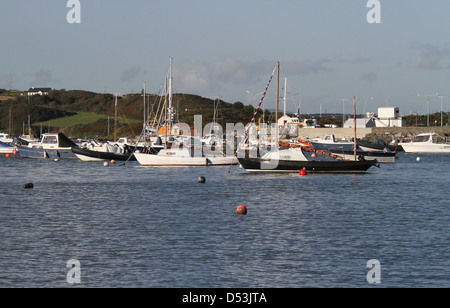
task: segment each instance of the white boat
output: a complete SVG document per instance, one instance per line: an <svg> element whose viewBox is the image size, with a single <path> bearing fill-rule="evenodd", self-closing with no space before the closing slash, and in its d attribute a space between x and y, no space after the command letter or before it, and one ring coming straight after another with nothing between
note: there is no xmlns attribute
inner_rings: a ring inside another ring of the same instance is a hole
<svg viewBox="0 0 450 308"><path fill-rule="evenodd" d="M45 159L49 158L62 159L77 159L76 155L72 152L71 148L77 146L77 145L63 134L61 133L55 133L53 134L43 134L40 142L29 143L28 145L18 145L17 148L19 153L22 158L28 158Z"/></svg>
<svg viewBox="0 0 450 308"><path fill-rule="evenodd" d="M416 136L409 142L403 142L399 143L403 149L407 153L450 153L450 141L447 137L442 137L435 133L423 133Z"/></svg>
<svg viewBox="0 0 450 308"><path fill-rule="evenodd" d="M10 145L10 144L5 143L0 141L0 154L13 154L15 150L15 147Z"/></svg>
<svg viewBox="0 0 450 308"><path fill-rule="evenodd" d="M226 156L218 151L205 152L201 149L185 148L163 149L156 154L142 153L135 152L134 155L137 161L143 166L219 166L237 164L238 160L233 157L235 156Z"/></svg>
<svg viewBox="0 0 450 308"><path fill-rule="evenodd" d="M314 148L318 149L339 148L352 149L354 146L354 142L343 139L338 141L332 133L331 135L327 135L323 138L315 138L310 140L311 143Z"/></svg>
<svg viewBox="0 0 450 308"><path fill-rule="evenodd" d="M11 136L9 134L5 133L0 133L0 142L6 143L7 144L11 144L13 142L13 138L11 138Z"/></svg>

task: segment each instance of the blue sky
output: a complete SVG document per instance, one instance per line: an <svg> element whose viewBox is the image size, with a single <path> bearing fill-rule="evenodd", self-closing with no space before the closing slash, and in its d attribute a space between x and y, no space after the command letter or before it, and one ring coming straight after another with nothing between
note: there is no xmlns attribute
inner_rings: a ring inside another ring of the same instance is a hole
<svg viewBox="0 0 450 308"><path fill-rule="evenodd" d="M81 89L103 93L128 93L141 91L145 81L148 92L157 93L168 71L169 57L173 57L174 93L189 93L209 97L221 97L224 101L257 104L277 61L281 64L281 88L286 77L288 81L288 110L295 110L300 104L302 113L342 112L343 103L337 99L358 97L358 111L377 111L377 107L398 106L402 114L426 113L426 97L419 97L417 93L450 95L450 0L419 1L381 0L381 24L369 24L366 18L368 11L367 0L226 0L94 0L81 0L81 24L68 24L66 16L69 11L66 0L1 0L0 5L0 88L25 90L32 86L62 89ZM275 81L263 103L265 108L275 108ZM431 112L440 111L442 101L434 96L431 100ZM444 111L450 111L450 99L444 99ZM349 101L344 107L348 112L353 108Z"/></svg>

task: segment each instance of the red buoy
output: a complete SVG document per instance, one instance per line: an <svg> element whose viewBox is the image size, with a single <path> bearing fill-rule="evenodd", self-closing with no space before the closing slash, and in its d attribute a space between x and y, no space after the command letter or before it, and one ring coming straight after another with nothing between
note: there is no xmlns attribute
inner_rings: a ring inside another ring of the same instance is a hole
<svg viewBox="0 0 450 308"><path fill-rule="evenodd" d="M307 174L307 173L306 169L302 169L299 171L299 175L302 176L306 176Z"/></svg>
<svg viewBox="0 0 450 308"><path fill-rule="evenodd" d="M111 160L111 164L115 164L117 162L115 160Z"/></svg>
<svg viewBox="0 0 450 308"><path fill-rule="evenodd" d="M247 210L246 206L242 205L238 206L237 210L237 214L240 215L245 215L247 214Z"/></svg>
<svg viewBox="0 0 450 308"><path fill-rule="evenodd" d="M18 153L18 152L15 148L13 151L14 156L15 155L19 154Z"/></svg>
<svg viewBox="0 0 450 308"><path fill-rule="evenodd" d="M11 156L10 152L9 154L8 152L5 156L7 157L5 158L10 158Z"/></svg>
<svg viewBox="0 0 450 308"><path fill-rule="evenodd" d="M311 156L311 157L316 158L317 156L317 154L313 153Z"/></svg>

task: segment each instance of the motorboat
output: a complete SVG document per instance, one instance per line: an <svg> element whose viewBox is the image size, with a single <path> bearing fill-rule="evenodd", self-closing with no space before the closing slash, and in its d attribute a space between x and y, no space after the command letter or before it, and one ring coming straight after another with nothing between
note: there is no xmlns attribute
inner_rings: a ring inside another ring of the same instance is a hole
<svg viewBox="0 0 450 308"><path fill-rule="evenodd" d="M51 158L56 159L77 159L76 155L72 152L72 148L78 145L75 143L62 133L48 133L42 135L41 141L37 142L31 142L26 145L17 145L17 149L19 153L22 158L45 159Z"/></svg>
<svg viewBox="0 0 450 308"><path fill-rule="evenodd" d="M13 138L11 138L11 136L9 134L5 133L0 133L0 142L6 143L7 144L11 144L13 142Z"/></svg>
<svg viewBox="0 0 450 308"><path fill-rule="evenodd" d="M373 141L374 142L370 142L358 139L357 144L362 150L367 151L385 151L386 153L386 149L390 151L403 151L403 150L402 146L398 144L397 140L394 139L391 143L387 141L374 136Z"/></svg>
<svg viewBox="0 0 450 308"><path fill-rule="evenodd" d="M327 135L322 138L314 138L310 140L309 141L314 148L318 149L339 148L351 149L355 146L353 141L344 140L337 140L334 134L329 134L331 135Z"/></svg>
<svg viewBox="0 0 450 308"><path fill-rule="evenodd" d="M450 153L450 141L447 137L443 137L433 132L428 133L424 133L417 135L409 142L403 142L399 143L403 149L407 153Z"/></svg>

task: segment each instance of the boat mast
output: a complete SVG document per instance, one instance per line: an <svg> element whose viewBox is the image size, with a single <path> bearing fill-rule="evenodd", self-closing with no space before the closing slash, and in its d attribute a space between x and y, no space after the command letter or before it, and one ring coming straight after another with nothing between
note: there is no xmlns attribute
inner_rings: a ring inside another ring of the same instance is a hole
<svg viewBox="0 0 450 308"><path fill-rule="evenodd" d="M168 95L167 90L168 84L167 86L168 80L167 76L166 75L165 82L165 94L164 111L164 126L165 144L165 149L167 149L167 128L168 126L167 121L168 123L167 115L167 111L168 111L167 107L168 99L167 101Z"/></svg>
<svg viewBox="0 0 450 308"><path fill-rule="evenodd" d="M115 115L114 130L114 142L116 142L117 128L117 95L116 93L115 102Z"/></svg>
<svg viewBox="0 0 450 308"><path fill-rule="evenodd" d="M275 117L276 129L276 140L277 144L276 145L278 149L278 139L279 135L278 126L278 118L279 100L279 83L280 63L278 60L277 65L277 81L276 100L276 113Z"/></svg>
<svg viewBox="0 0 450 308"><path fill-rule="evenodd" d="M287 78L285 78L284 94L284 116L286 116L286 111L287 95Z"/></svg>
<svg viewBox="0 0 450 308"><path fill-rule="evenodd" d="M144 81L143 88L143 114L144 122L143 120L144 126L144 142L145 142L147 138L146 137L146 84Z"/></svg>
<svg viewBox="0 0 450 308"><path fill-rule="evenodd" d="M357 138L356 127L356 98L354 95L354 160L356 161L357 142L356 139Z"/></svg>
<svg viewBox="0 0 450 308"><path fill-rule="evenodd" d="M173 85L172 66L172 57L170 57L169 79L169 105L168 109L169 117L169 126L171 132L174 118L173 105L173 98L172 100L173 92Z"/></svg>
<svg viewBox="0 0 450 308"><path fill-rule="evenodd" d="M12 134L12 107L10 107L9 112L9 136L13 135Z"/></svg>

